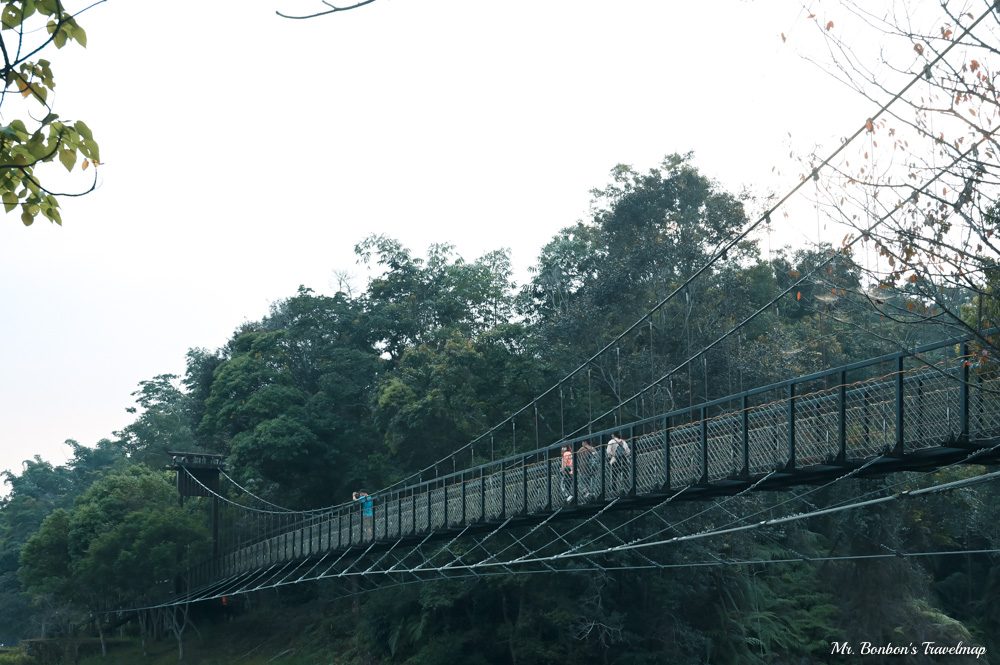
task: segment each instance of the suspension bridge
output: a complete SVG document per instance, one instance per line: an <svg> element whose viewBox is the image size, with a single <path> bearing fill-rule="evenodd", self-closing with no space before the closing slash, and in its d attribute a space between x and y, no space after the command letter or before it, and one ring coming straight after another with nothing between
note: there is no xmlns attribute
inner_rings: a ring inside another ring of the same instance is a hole
<svg viewBox="0 0 1000 665"><path fill-rule="evenodd" d="M624 406L720 344L808 282L819 281L840 252L833 252L751 315L635 395L619 402L614 427L593 429L534 449L476 464L455 454L432 472L373 494L370 504L352 502L319 510L295 511L260 500L228 478L221 456L176 452L173 465L181 495L210 498L215 549L212 558L189 570L183 583L156 608L318 580L349 580L349 593L362 593L372 587L446 579L614 568L620 553L632 557L621 567L662 569L678 565L739 565L746 562L718 557L701 563L666 564L655 555L674 544L951 490L1000 478L1000 471L915 489L895 483L836 505L775 516L777 506L812 506L807 497L848 478L935 469L954 464L996 463L1000 457L1000 368L969 339L948 340L793 379L708 402L632 420L622 417ZM769 226L772 215L860 138L870 137L877 122L995 10L990 6L963 28L895 93L750 225L721 245L708 260L628 328L542 397L553 391L648 323L651 354L653 314L678 297L758 228ZM963 160L973 159L997 131L985 132L956 150L949 164L937 166L926 179L843 242L843 253L866 241L871 232L944 181ZM680 529L690 518L668 521L662 509L701 500L725 513L724 524L697 533ZM733 500L775 490L793 490L793 497L763 510L732 511ZM606 442L619 432L631 452L611 465ZM566 479L560 453L564 445L573 450L574 473ZM950 554L898 552L881 543L882 553L863 558ZM233 482L233 494L222 490L222 480ZM808 558L790 550L790 561Z"/></svg>
<svg viewBox="0 0 1000 665"><path fill-rule="evenodd" d="M370 503L351 503L315 511L292 511L252 498L250 505L240 505L219 493L222 460L179 455L174 460L182 493L212 497L217 543L215 557L188 572L186 591L167 603L189 602L321 579L350 580L352 592L363 592L362 585L403 584L434 579L609 568L609 555L630 552L629 567L666 568L651 553L675 542L757 528L807 517L810 513L760 519L761 511L738 517L723 505L730 499L764 491L811 485L799 498L850 477L997 460L1000 441L1000 377L991 357L982 355L968 340L949 340L794 379L717 400L630 421L622 417L622 407L718 345L808 281L816 279L840 253L834 252L732 329L632 397L619 402L615 426L561 438L556 443L481 464L460 462L457 453L443 464L453 472L429 474L374 494ZM870 133L875 122L993 10L984 11L897 92L754 222L719 247L711 258L566 380L648 323L651 354L653 314L682 293L773 214L853 142ZM665 505L712 498L733 520L708 532L683 534L659 512ZM997 474L986 474L975 479L862 499L811 513L853 509L990 480ZM973 142L911 192L913 202L996 133L992 131ZM848 252L905 206L902 199L860 233L846 237L841 251ZM606 442L619 432L631 451L612 466ZM567 483L560 453L564 445L573 450L574 472ZM630 530L629 526L646 517L656 526Z"/></svg>
<svg viewBox="0 0 1000 665"><path fill-rule="evenodd" d="M217 540L216 556L189 571L185 592L167 604L221 597L318 579L346 578L358 584L409 583L434 579L607 567L599 557L624 550L638 554L640 566L665 567L643 553L647 548L700 537L696 534L663 536L672 530L656 509L670 503L736 496L803 485L824 486L849 477L936 468L951 464L995 462L1000 455L1000 371L967 340L949 340L756 389L722 399L639 420L376 493L368 506L355 502L315 511L291 511L271 504L241 505L221 495L217 479L226 476L219 457L177 453L174 461L182 494L213 497ZM634 520L634 515L656 515L665 525L628 541L619 527ZM750 529L802 518L809 514L768 520L747 516L707 535ZM630 455L611 465L606 443L617 431L628 444ZM568 444L576 454L575 473L565 476L559 450ZM900 499L905 491L863 501L865 506ZM224 536L218 540L219 502L223 502ZM579 449L586 440L596 449L584 460ZM934 486L909 495L942 490ZM858 507L858 503L821 512Z"/></svg>

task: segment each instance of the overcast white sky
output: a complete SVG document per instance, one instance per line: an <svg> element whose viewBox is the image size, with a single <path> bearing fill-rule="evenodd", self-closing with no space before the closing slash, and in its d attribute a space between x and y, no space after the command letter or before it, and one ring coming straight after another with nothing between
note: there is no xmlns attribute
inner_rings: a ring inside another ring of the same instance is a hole
<svg viewBox="0 0 1000 665"><path fill-rule="evenodd" d="M352 246L370 233L386 233L421 254L431 242L450 242L469 260L498 247L510 247L520 280L552 234L586 216L590 188L603 185L616 162L647 170L668 153L694 151L698 167L731 189L786 190L796 183L789 142L800 150L850 134L872 110L796 54L820 43L813 20L824 20L823 9L781 0L703 3L567 0L489 3L460 0L380 0L360 10L306 21L279 19L274 9L303 12L322 8L318 0L257 0L247 3L107 1L79 17L90 39L86 50L72 44L52 57L57 84L56 111L65 118L86 119L101 147L100 189L85 198L63 201L63 227L41 221L25 229L15 211L0 223L0 350L0 469L20 470L21 461L37 454L57 465L68 459L67 437L90 445L130 422L131 393L140 381L161 373L183 373L186 349L221 346L240 322L261 318L271 302L293 295L299 284L330 293L334 270L356 271ZM815 238L816 217L802 221L803 236Z"/></svg>

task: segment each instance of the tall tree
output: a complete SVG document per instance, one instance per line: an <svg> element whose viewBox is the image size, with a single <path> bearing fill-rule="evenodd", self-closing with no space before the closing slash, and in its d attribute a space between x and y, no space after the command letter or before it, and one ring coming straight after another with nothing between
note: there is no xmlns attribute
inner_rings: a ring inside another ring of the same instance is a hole
<svg viewBox="0 0 1000 665"><path fill-rule="evenodd" d="M500 323L509 320L513 312L513 293L512 271L508 250L495 250L470 263L455 253L453 245L432 244L425 259L416 257L396 239L372 235L355 246L361 262L380 271L373 275L365 295L365 304L376 339L394 361L398 361L406 349L418 345L441 330L457 330L470 339Z"/></svg>
<svg viewBox="0 0 1000 665"><path fill-rule="evenodd" d="M154 468L161 467L171 459L167 451L191 450L196 447L195 422L192 412L194 400L175 385L177 375L163 374L139 383L139 390L132 393L138 406L127 409L132 414L142 409L136 420L121 430L114 433L133 462L146 464Z"/></svg>
<svg viewBox="0 0 1000 665"><path fill-rule="evenodd" d="M200 434L217 437L230 455L230 465L239 477L261 491L273 493L271 497L311 506L333 503L357 482L358 469L367 457L373 435L368 414L371 392L383 363L373 344L373 336L361 305L341 294L334 297L318 296L303 287L296 296L276 304L267 318L238 332L227 347L224 357L214 371L200 426Z"/></svg>
<svg viewBox="0 0 1000 665"><path fill-rule="evenodd" d="M674 292L700 269L747 223L740 198L726 192L692 166L691 155L668 155L659 167L642 174L623 164L612 169L610 185L593 191L593 219L563 230L542 251L532 281L521 291L519 308L532 324L538 350L562 367L571 368L589 358ZM644 324L588 366L583 395L577 387L578 403L586 401L588 413L598 413L631 396L671 369L684 367L677 381L668 384L648 402L661 405L687 404L707 398L707 385L724 385L709 378L710 366L683 367L684 361L749 311L753 304L732 295L744 280L742 265L756 258L754 243L744 242L655 312Z"/></svg>
<svg viewBox="0 0 1000 665"><path fill-rule="evenodd" d="M392 465L399 471L415 471L426 467L485 433L511 413L528 403L541 387L545 369L538 359L524 352L526 332L520 324L504 324L473 340L467 339L459 331L440 332L420 345L407 349L397 365L381 381L376 392L374 413L377 423L384 432ZM439 471L452 471L454 466L465 465L476 458L470 450L460 460ZM491 453L484 444L479 449L480 460ZM495 453L510 453L510 448L499 448Z"/></svg>

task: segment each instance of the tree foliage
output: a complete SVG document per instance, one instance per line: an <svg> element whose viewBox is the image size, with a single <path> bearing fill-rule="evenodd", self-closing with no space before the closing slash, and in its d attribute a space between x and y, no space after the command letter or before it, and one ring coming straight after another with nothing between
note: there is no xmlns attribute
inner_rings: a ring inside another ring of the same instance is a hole
<svg viewBox="0 0 1000 665"><path fill-rule="evenodd" d="M618 165L606 186L596 190L591 217L563 230L543 248L529 284L517 290L505 249L467 262L448 245L434 245L421 257L394 239L373 235L357 244L358 260L372 271L365 291L324 296L302 287L258 321L246 321L219 350L191 349L184 378L160 374L138 385L133 422L93 449L71 441L75 458L64 468L30 460L20 474L7 473L13 491L0 512L0 594L17 597L14 569L35 603L10 606L51 622L74 613L104 611L163 590L207 549L206 518L195 501L180 509L175 490L161 470L168 449L225 453L229 473L260 496L289 507L313 508L339 503L363 486L372 491L414 473L435 474L529 447L556 443L571 431L661 413L890 351L898 338L920 343L939 330L895 321L886 308L905 309L910 292L870 292L867 269L854 254L829 246L763 253L751 237L721 255L720 248L746 225L745 198L728 193L696 169L691 155L672 155L646 174ZM656 553L669 567L653 571L642 554L621 552L609 556L607 570L427 584L318 604L310 613L344 662L611 663L787 663L828 661L830 642L857 639L893 641L899 630L932 639L989 643L999 580L991 555L883 562L815 561L842 554L995 548L999 537L991 494L928 498L846 518L819 517L770 531L693 541ZM851 481L807 495L737 497L718 504L673 504L660 515L631 516L625 537L683 526L695 533L769 510L807 510L811 502L835 504L872 491L874 481ZM315 593L282 593L274 603L325 597L321 586ZM527 549L552 536L541 531L516 535ZM948 301L968 315L967 293L955 287ZM178 640L188 619L183 612L167 616ZM581 538L602 536L599 523L580 524Z"/></svg>
<svg viewBox="0 0 1000 665"><path fill-rule="evenodd" d="M71 41L85 47L87 42L86 32L59 0L4 0L0 14L0 52L3 58L0 70L4 85L0 101L10 122L0 127L0 196L7 214L19 208L22 222L30 226L39 214L57 224L62 224L57 193L44 186L41 176L43 166L57 161L68 171L73 171L79 161L80 170L95 166L95 179L88 192L96 185L96 168L100 162L99 147L87 123L63 119L52 111L49 98L56 85L51 63L38 55L51 46L60 49ZM22 102L23 108L11 109L10 105Z"/></svg>
<svg viewBox="0 0 1000 665"><path fill-rule="evenodd" d="M0 641L13 644L18 636L57 631L68 615L65 603L55 602L52 593L36 597L34 608L22 591L17 576L23 549L30 538L36 534L46 518L55 511L71 509L75 497L111 470L121 459L120 450L106 438L91 448L69 439L66 443L72 450L72 457L66 465L55 467L37 457L25 461L20 475L5 471L4 478L11 488L9 495L0 501Z"/></svg>
<svg viewBox="0 0 1000 665"><path fill-rule="evenodd" d="M35 534L28 539L21 552L18 575L25 588L37 597L51 597L98 617L97 628L103 627L106 613L125 604L134 604L171 588L176 577L208 554L210 540L204 517L178 507L176 490L162 472L155 472L144 466L130 466L95 482L75 499L72 509L58 508L46 517Z"/></svg>

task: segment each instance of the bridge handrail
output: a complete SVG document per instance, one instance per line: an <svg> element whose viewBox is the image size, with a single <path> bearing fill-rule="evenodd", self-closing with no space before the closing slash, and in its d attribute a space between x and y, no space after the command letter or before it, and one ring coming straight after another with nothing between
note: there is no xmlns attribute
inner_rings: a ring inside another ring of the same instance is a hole
<svg viewBox="0 0 1000 665"><path fill-rule="evenodd" d="M743 392L622 424L575 437L562 439L539 448L437 476L433 478L387 492L393 494L438 483L444 479L493 467L499 464L522 460L526 457L546 451L558 451L561 447L599 438L601 447L607 444L602 439L618 431L650 424L665 419L672 420L682 416L719 407L742 399L783 389L787 391L788 387L839 375L882 364L916 356L925 353L972 341L973 336L965 336L927 344L910 350L900 351L834 368L748 390ZM1000 328L994 328L980 333L984 336L997 333ZM520 468L521 464L515 464L510 468ZM841 384L827 388L831 391ZM964 354L955 358L968 356Z"/></svg>

